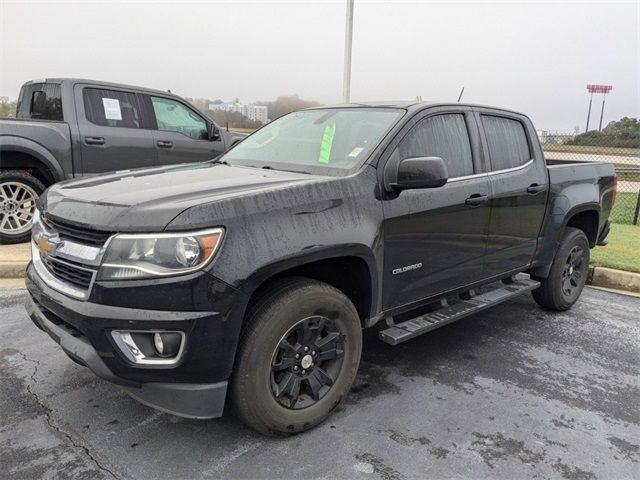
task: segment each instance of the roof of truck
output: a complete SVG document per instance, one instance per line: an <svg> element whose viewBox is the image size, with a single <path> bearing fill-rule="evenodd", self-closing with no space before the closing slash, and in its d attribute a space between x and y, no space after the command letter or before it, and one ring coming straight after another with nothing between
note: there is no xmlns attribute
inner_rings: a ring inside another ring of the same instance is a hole
<svg viewBox="0 0 640 480"><path fill-rule="evenodd" d="M487 108L521 115L525 115L520 112L505 108L487 105L468 103L433 101L415 101L375 101L357 102L311 107L309 109L337 108L355 108L359 107L368 108L400 108L412 111L419 110L426 107L455 106L459 106L475 108Z"/></svg>
<svg viewBox="0 0 640 480"><path fill-rule="evenodd" d="M27 81L24 85L36 83L51 83L62 84L66 83L75 84L84 84L95 85L114 88L123 88L137 90L141 90L149 92L160 93L165 95L174 93L171 92L139 86L115 83L89 79L77 78L47 78L45 79L38 79Z"/></svg>

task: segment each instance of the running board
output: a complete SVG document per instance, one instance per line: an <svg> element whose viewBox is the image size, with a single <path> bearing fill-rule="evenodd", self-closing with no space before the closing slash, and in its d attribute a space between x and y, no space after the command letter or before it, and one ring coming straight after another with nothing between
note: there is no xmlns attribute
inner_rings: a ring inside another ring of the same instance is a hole
<svg viewBox="0 0 640 480"><path fill-rule="evenodd" d="M530 279L515 279L510 283L504 284L494 289L466 299L454 304L403 322L379 332L381 340L391 345L395 345L455 321L526 293L539 287L540 283Z"/></svg>

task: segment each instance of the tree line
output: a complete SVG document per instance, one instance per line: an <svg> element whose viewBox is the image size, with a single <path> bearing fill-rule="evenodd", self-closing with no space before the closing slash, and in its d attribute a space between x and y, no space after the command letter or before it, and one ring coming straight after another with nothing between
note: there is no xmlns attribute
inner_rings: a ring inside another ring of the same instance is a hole
<svg viewBox="0 0 640 480"><path fill-rule="evenodd" d="M640 148L640 121L634 118L624 117L621 120L611 122L601 131L594 130L586 132L577 136L573 139L567 141L566 144L573 145L600 146L626 148Z"/></svg>

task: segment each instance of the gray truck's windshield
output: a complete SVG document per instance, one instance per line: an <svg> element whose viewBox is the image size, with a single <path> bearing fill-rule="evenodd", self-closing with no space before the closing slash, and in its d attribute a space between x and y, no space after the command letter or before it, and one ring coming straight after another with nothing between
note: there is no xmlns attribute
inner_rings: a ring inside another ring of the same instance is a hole
<svg viewBox="0 0 640 480"><path fill-rule="evenodd" d="M218 159L233 165L267 168L331 175L343 175L362 164L384 135L403 114L405 110L386 108L345 108L341 109L318 109L295 112L280 118L253 134L230 151Z"/></svg>

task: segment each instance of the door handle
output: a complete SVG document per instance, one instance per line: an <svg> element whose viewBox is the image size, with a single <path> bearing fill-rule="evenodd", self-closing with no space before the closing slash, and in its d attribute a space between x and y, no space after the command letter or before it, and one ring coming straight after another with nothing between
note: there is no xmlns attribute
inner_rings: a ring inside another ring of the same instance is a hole
<svg viewBox="0 0 640 480"><path fill-rule="evenodd" d="M490 198L486 195L478 194L473 194L465 200L465 205L470 206L478 206L482 204L487 202Z"/></svg>
<svg viewBox="0 0 640 480"><path fill-rule="evenodd" d="M160 140L158 141L157 142L157 146L160 148L172 148L173 146L173 142L171 141L164 141Z"/></svg>
<svg viewBox="0 0 640 480"><path fill-rule="evenodd" d="M86 136L85 139L85 143L88 145L104 145L105 141L104 137L100 137Z"/></svg>
<svg viewBox="0 0 640 480"><path fill-rule="evenodd" d="M543 185L539 185L534 183L527 188L527 193L535 195L536 194L543 191L546 187Z"/></svg>

